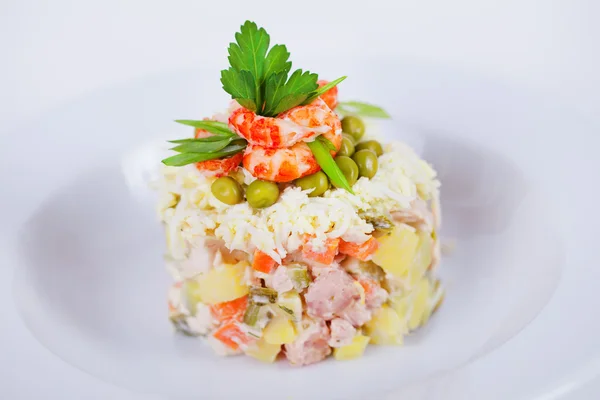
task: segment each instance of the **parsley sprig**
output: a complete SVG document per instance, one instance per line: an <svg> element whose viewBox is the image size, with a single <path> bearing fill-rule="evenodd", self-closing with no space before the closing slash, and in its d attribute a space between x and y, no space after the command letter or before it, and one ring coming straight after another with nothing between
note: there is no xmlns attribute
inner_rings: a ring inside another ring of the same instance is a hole
<svg viewBox="0 0 600 400"><path fill-rule="evenodd" d="M290 54L285 45L276 44L270 49L270 35L262 28L258 28L254 22L246 21L235 36L236 42L230 44L228 50L230 68L221 71L221 80L224 90L242 106L262 116L273 117L296 106L309 103L317 97L346 78L342 77L330 83L328 87L318 88L318 75L298 68L290 75L292 64L289 60Z"/></svg>

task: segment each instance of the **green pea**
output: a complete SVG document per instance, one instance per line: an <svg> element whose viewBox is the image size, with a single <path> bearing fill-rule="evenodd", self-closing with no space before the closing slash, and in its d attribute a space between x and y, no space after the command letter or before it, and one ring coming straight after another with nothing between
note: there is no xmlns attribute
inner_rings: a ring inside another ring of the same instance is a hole
<svg viewBox="0 0 600 400"><path fill-rule="evenodd" d="M363 121L359 117L353 116L346 116L341 120L342 127L342 131L351 135L355 138L356 142L361 139L365 132L365 126Z"/></svg>
<svg viewBox="0 0 600 400"><path fill-rule="evenodd" d="M339 156L346 156L350 157L354 154L355 150L355 147L353 141L345 137L342 138L341 146L337 154Z"/></svg>
<svg viewBox="0 0 600 400"><path fill-rule="evenodd" d="M320 196L328 190L329 186L329 182L327 176L324 172L320 171L319 172L297 179L295 183L303 190L315 189L307 195L310 197L315 197Z"/></svg>
<svg viewBox="0 0 600 400"><path fill-rule="evenodd" d="M383 154L383 150L381 145L378 141L374 140L370 140L362 142L361 142L356 145L356 151L364 150L365 149L373 151L377 156L379 156Z"/></svg>
<svg viewBox="0 0 600 400"><path fill-rule="evenodd" d="M378 169L378 161L377 156L374 152L370 150L365 149L356 152L352 158L355 162L358 168L359 174L362 177L372 178L376 173Z"/></svg>
<svg viewBox="0 0 600 400"><path fill-rule="evenodd" d="M280 192L276 183L267 181L255 180L246 188L246 198L251 207L258 208L263 208L271 206L278 200Z"/></svg>
<svg viewBox="0 0 600 400"><path fill-rule="evenodd" d="M336 163L346 178L346 179L351 187L358 179L359 171L357 164L353 160L352 158L345 156L339 156L334 159ZM334 186L339 187L335 183L331 182Z"/></svg>
<svg viewBox="0 0 600 400"><path fill-rule="evenodd" d="M217 179L212 183L211 187L211 191L214 196L220 201L226 204L231 205L237 204L243 201L243 191L241 185L234 179L228 176L224 177L221 177Z"/></svg>
<svg viewBox="0 0 600 400"><path fill-rule="evenodd" d="M342 133L342 137L345 138L349 139L352 143L354 145L356 145L356 139L351 135L347 133Z"/></svg>

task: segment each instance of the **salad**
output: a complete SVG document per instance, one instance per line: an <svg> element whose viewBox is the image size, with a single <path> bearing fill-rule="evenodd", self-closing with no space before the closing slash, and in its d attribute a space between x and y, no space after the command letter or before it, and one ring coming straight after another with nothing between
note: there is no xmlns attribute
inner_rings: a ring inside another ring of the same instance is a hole
<svg viewBox="0 0 600 400"><path fill-rule="evenodd" d="M441 254L437 233L440 225L439 184L434 169L402 142L383 143L377 140L374 120L390 117L383 109L368 103L338 100L338 86L346 77L326 82L310 71L293 70L286 45L271 45L268 32L247 20L228 47L229 68L221 71L221 84L232 100L222 112L200 120L177 120L182 124L195 128L193 136L171 141L175 154L163 160L162 173L157 185L160 196L158 212L165 229L167 246L166 265L174 280L168 294L169 317L178 332L207 341L219 355L243 354L268 363L284 357L293 365L309 365L333 356L337 361L361 357L368 345L402 345L404 337L425 324L443 301L443 290L435 274Z"/></svg>

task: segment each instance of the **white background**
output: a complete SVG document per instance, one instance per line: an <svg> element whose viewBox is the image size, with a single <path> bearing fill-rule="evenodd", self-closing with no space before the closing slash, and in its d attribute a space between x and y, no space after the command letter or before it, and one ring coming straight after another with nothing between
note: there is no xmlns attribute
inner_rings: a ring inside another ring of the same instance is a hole
<svg viewBox="0 0 600 400"><path fill-rule="evenodd" d="M287 44L296 63L312 55L350 52L363 61L374 55L384 54L445 64L511 81L543 91L592 116L600 116L600 0L531 1L440 0L352 1L333 2L308 0L284 1L137 1L133 0L75 1L19 1L1 0L0 5L0 48L3 52L0 67L0 135L18 134L18 127L24 121L101 87L141 77L215 61L226 63L226 46L233 38L233 34L244 20L251 19L266 27L276 42ZM132 399L138 396L105 384L63 363L30 338L12 308L10 292L10 265L0 263L0 299L3 306L0 338L4 341L0 359L15 359L13 367L0 373L0 399L38 399L41 392L49 399ZM600 383L593 382L567 398L580 399L600 398Z"/></svg>

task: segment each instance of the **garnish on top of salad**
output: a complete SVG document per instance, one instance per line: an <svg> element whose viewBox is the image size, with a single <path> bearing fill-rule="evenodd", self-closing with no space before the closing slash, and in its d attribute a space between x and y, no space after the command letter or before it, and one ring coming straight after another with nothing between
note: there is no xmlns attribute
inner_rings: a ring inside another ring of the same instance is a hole
<svg viewBox="0 0 600 400"><path fill-rule="evenodd" d="M317 74L298 69L289 75L292 65L289 59L290 54L285 45L275 45L269 49L270 37L263 28L258 28L254 22L247 21L235 35L236 41L228 46L230 68L221 71L221 81L224 89L241 107L236 115L229 120L229 125L215 121L178 120L177 122L199 128L195 138L172 141L178 145L171 149L180 153L162 161L166 165L179 166L212 160L220 160L224 162L207 164L212 168L219 164L233 167L239 153L245 150L244 165L255 165L250 170L257 178L277 182L285 182L300 178L322 169L336 186L353 192L347 178L331 156L340 149L342 139L340 122L333 110L337 107L337 85L344 80L345 76L330 82L319 80ZM387 118L388 114L378 107L358 102L350 102L340 106L346 110L362 110L372 116ZM286 166L266 166L258 160L270 148L282 149L266 156L272 159L282 156L286 159ZM361 128L357 126L353 129L359 133Z"/></svg>
<svg viewBox="0 0 600 400"><path fill-rule="evenodd" d="M439 262L439 184L434 169L404 143L381 144L371 133L372 118L390 118L389 114L375 105L354 101L338 102L338 85L346 76L327 82L309 71L293 70L286 45L271 45L266 30L247 20L229 47L229 68L221 72L221 83L233 100L226 111L201 120L176 120L194 128L194 137L170 141L178 154L166 159L158 189L160 194L159 213L167 238L167 266L175 281L169 292L169 315L177 330L188 335L204 337L218 353L226 355L242 353L268 363L284 355L294 366L317 363L331 354L340 361L361 357L368 344L402 345L403 337L426 323L443 299L443 290L434 273Z"/></svg>

